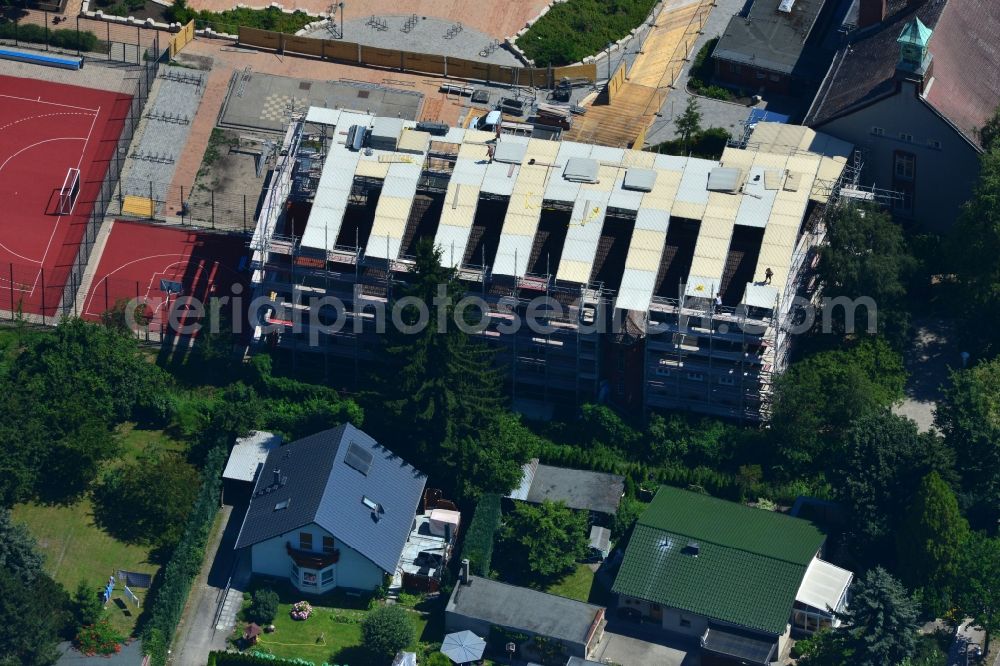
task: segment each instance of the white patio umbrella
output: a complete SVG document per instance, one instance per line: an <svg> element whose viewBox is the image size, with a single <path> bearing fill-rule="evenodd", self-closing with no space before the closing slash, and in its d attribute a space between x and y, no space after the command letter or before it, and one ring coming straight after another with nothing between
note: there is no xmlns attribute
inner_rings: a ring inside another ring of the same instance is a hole
<svg viewBox="0 0 1000 666"><path fill-rule="evenodd" d="M448 634L444 638L440 651L456 663L461 664L477 661L482 658L486 645L485 640L469 630Z"/></svg>

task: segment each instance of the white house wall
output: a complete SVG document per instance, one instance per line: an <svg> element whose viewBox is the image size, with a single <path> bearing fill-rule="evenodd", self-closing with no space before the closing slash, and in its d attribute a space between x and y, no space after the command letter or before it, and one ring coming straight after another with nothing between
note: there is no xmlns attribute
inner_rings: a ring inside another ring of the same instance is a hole
<svg viewBox="0 0 1000 666"><path fill-rule="evenodd" d="M286 543L291 543L293 548L299 548L299 534L305 532L312 534L313 551L322 552L323 537L332 535L314 523L304 527L256 544L252 545L252 573L287 578L290 574L292 561L286 550ZM384 572L377 566L358 552L334 537L334 547L340 551L340 556L336 566L336 586L362 590L373 590L383 583Z"/></svg>

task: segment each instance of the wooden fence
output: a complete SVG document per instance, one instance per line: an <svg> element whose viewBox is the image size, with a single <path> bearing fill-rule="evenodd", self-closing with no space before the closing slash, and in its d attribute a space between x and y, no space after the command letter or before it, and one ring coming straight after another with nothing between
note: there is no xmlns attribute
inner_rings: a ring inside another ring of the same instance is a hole
<svg viewBox="0 0 1000 666"><path fill-rule="evenodd" d="M502 84L546 88L553 88L562 78L596 80L596 63L562 67L536 68L514 67L452 57L379 48L344 41L296 36L278 32L239 26L238 44L280 52L304 55L347 64L391 69L399 71Z"/></svg>

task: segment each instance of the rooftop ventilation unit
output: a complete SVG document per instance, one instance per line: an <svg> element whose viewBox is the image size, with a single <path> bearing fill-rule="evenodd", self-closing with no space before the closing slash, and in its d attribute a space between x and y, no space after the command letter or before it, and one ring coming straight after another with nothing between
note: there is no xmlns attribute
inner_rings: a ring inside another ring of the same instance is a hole
<svg viewBox="0 0 1000 666"><path fill-rule="evenodd" d="M656 181L657 176L657 172L651 169L629 168L626 172L622 185L623 189L644 192L651 192Z"/></svg>
<svg viewBox="0 0 1000 666"><path fill-rule="evenodd" d="M367 476L373 461L373 454L353 442L349 446L345 458L345 463L349 466Z"/></svg>
<svg viewBox="0 0 1000 666"><path fill-rule="evenodd" d="M363 126L359 125L354 125L349 128L345 144L347 148L358 152L363 147L365 138L368 130Z"/></svg>
<svg viewBox="0 0 1000 666"><path fill-rule="evenodd" d="M743 173L740 168L715 167L710 171L707 186L707 190L717 192L734 193L738 192L742 183Z"/></svg>
<svg viewBox="0 0 1000 666"><path fill-rule="evenodd" d="M573 182L594 184L599 182L598 176L599 166L596 160L585 158L572 158L567 161L564 169L563 176L567 181Z"/></svg>

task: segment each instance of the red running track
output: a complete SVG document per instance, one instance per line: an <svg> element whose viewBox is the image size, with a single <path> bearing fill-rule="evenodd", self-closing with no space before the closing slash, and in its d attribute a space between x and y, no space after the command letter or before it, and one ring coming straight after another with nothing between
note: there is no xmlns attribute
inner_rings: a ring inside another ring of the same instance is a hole
<svg viewBox="0 0 1000 666"><path fill-rule="evenodd" d="M248 275L239 270L240 259L246 255L246 240L241 236L215 234L139 222L115 221L82 307L81 317L99 321L103 313L114 308L119 301L137 299L144 307L144 314L156 324L166 325L169 311L186 297L198 298L208 313L210 297L233 296L233 285L240 284L243 288ZM183 324L188 318L180 311L175 317ZM249 292L240 288L244 300ZM181 288L176 293L171 282Z"/></svg>
<svg viewBox="0 0 1000 666"><path fill-rule="evenodd" d="M0 76L0 309L47 315L54 315L86 229L86 224L115 151L131 102L130 95L29 79ZM58 195L69 168L80 168L80 193L70 214L58 214Z"/></svg>

